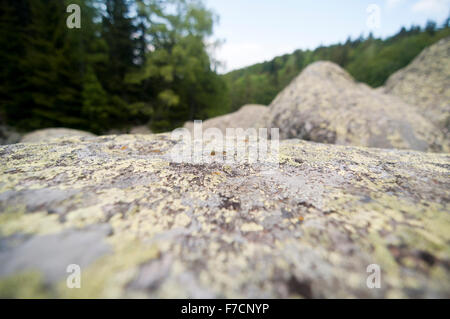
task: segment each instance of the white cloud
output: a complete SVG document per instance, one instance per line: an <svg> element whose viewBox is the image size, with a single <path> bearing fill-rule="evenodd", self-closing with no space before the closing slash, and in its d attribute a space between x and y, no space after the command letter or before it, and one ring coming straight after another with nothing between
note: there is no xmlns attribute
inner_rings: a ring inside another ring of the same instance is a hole
<svg viewBox="0 0 450 319"><path fill-rule="evenodd" d="M420 0L413 5L412 10L412 11L417 13L434 14L441 14L443 13L448 14L448 13L450 9L450 0Z"/></svg>
<svg viewBox="0 0 450 319"><path fill-rule="evenodd" d="M386 0L386 4L388 9L390 10L394 9L400 5L405 1L403 0Z"/></svg>

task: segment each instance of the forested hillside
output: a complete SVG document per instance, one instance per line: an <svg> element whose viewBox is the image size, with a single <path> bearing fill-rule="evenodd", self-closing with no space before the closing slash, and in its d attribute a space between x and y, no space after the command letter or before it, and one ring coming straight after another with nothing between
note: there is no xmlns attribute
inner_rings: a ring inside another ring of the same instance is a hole
<svg viewBox="0 0 450 319"><path fill-rule="evenodd" d="M0 120L23 130L28 130L47 127L68 127L89 130L96 133L105 132L109 129L149 123L154 131L164 131L181 125L188 119L204 119L227 111L225 83L212 67L213 63L208 55L205 39L213 33L214 16L200 1L190 0L161 1L157 0L54 0L0 0L0 62L2 66L0 73ZM66 21L70 14L66 12L68 4L78 4L81 8L81 28L67 28Z"/></svg>
<svg viewBox="0 0 450 319"><path fill-rule="evenodd" d="M403 28L395 35L386 39L378 39L371 36L365 38L361 37L354 40L349 38L345 43L304 51L300 50L278 57L273 60L230 72L224 76L228 85L231 103L231 109L235 110L246 104L263 104L268 105L281 90L308 65L316 61L325 60L335 62L345 69L358 81L364 82L373 87L381 86L391 74L407 65L426 47L445 37L450 36L449 18L443 25L439 26L433 22L429 22L425 27L413 26L408 29Z"/></svg>

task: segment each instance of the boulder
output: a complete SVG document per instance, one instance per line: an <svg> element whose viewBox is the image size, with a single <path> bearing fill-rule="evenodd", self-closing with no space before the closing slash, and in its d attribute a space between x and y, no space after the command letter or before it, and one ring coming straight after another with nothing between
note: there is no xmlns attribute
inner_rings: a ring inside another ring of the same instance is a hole
<svg viewBox="0 0 450 319"><path fill-rule="evenodd" d="M117 298L298 298L450 298L450 229L449 198L450 155L443 154L319 144L298 140L280 141L279 167L258 163L176 163L169 154L177 141L167 134L106 136L87 139L76 137L35 144L14 144L0 147L0 297ZM66 268L81 266L81 288L68 289ZM381 270L379 289L369 289L377 281L371 279Z"/></svg>
<svg viewBox="0 0 450 319"><path fill-rule="evenodd" d="M256 124L261 121L262 117L264 116L268 109L266 106L260 105L245 105L235 112L225 115L213 118L202 122L203 130L210 128L217 128L221 130L225 135L226 131L226 128L241 128L245 129L252 128L257 128ZM194 126L194 122L187 122L183 127L192 131Z"/></svg>
<svg viewBox="0 0 450 319"><path fill-rule="evenodd" d="M336 64L329 62L317 62L309 66L280 93L271 104L269 110L260 126L280 128L280 137L284 139L289 138L299 138L316 142L344 145L349 145L385 148L412 149L422 151L447 151L450 147L442 132L413 106L394 96L384 94L364 84L356 83L350 75Z"/></svg>
<svg viewBox="0 0 450 319"><path fill-rule="evenodd" d="M393 74L388 80L385 85L385 92L391 94L398 96L408 103L416 105L424 116L428 118L441 127L445 129L447 134L450 132L450 37L448 37L427 48L409 65L405 68Z"/></svg>
<svg viewBox="0 0 450 319"><path fill-rule="evenodd" d="M94 137L95 135L91 133L79 130L72 129L66 128L48 128L34 131L23 136L20 142L23 143L33 143L46 142L51 140L60 138L65 137L74 137L78 136L85 137Z"/></svg>
<svg viewBox="0 0 450 319"><path fill-rule="evenodd" d="M152 132L147 125L144 125L140 126L136 126L131 128L129 133L132 134L152 134Z"/></svg>

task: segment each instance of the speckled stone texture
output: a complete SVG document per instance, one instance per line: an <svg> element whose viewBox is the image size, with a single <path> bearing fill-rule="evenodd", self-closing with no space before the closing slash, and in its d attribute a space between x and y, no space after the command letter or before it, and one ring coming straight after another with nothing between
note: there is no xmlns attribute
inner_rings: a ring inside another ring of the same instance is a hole
<svg viewBox="0 0 450 319"><path fill-rule="evenodd" d="M258 164L178 164L171 161L170 150L176 142L168 134L111 136L92 138L66 138L40 144L17 144L0 147L0 297L113 298L117 297L184 298L243 298L427 297L450 297L450 215L448 204L450 193L450 155L329 145L293 140L280 142L279 168ZM81 289L67 289L65 267L69 264L80 264L82 270ZM371 264L381 265L381 289L368 289L366 267Z"/></svg>
<svg viewBox="0 0 450 319"><path fill-rule="evenodd" d="M86 137L94 137L95 135L89 132L78 130L66 128L47 128L45 129L37 130L24 135L21 140L22 143L38 143L47 142L53 139L61 138L66 137L73 137L77 136Z"/></svg>
<svg viewBox="0 0 450 319"><path fill-rule="evenodd" d="M442 152L449 152L449 141L439 127L423 115L421 110L416 106L405 102L394 95L384 94L382 90L375 90L364 84L356 82L347 72L337 65L331 62L317 62L310 65L281 92L270 105L268 112L259 126L280 128L280 135L281 139L296 138L323 143L383 148L412 149L421 151Z"/></svg>
<svg viewBox="0 0 450 319"><path fill-rule="evenodd" d="M399 97L410 104L417 105L424 116L436 123L446 131L446 135L450 133L450 36L427 48L408 66L392 75L385 84L385 92Z"/></svg>

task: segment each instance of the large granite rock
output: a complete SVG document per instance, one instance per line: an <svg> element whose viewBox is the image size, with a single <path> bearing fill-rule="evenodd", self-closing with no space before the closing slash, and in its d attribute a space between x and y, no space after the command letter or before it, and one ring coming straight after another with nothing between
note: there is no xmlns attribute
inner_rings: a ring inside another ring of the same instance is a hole
<svg viewBox="0 0 450 319"><path fill-rule="evenodd" d="M77 136L84 137L94 137L95 135L91 133L83 131L73 129L63 128L48 128L34 131L24 135L21 140L22 143L32 143L47 142L51 140L66 137L73 137Z"/></svg>
<svg viewBox="0 0 450 319"><path fill-rule="evenodd" d="M418 106L422 114L446 130L447 135L450 131L450 36L427 48L408 66L392 75L385 84L385 92L398 96L408 103L413 104Z"/></svg>
<svg viewBox="0 0 450 319"><path fill-rule="evenodd" d="M447 151L449 147L448 142L440 130L420 113L415 107L404 102L397 97L385 94L364 84L356 83L348 73L337 65L330 62L316 62L308 67L286 88L275 99L270 106L269 111L264 120L259 126L280 128L280 138L299 138L312 141L333 144L363 146L383 148L413 149L423 151Z"/></svg>
<svg viewBox="0 0 450 319"><path fill-rule="evenodd" d="M318 144L297 140L281 141L278 168L259 163L249 164L186 164L173 162L169 154L176 141L166 134L158 135L130 135L89 138L74 137L41 144L17 144L0 147L0 297L151 297L162 298L247 297L251 298L326 297L450 297L450 214L448 204L450 196L450 155ZM68 263L81 266L81 289L69 289L66 285ZM372 290L367 287L367 266L377 264L381 269L381 288Z"/></svg>
<svg viewBox="0 0 450 319"><path fill-rule="evenodd" d="M256 124L257 125L268 111L268 107L261 105L245 105L235 112L225 115L210 119L202 122L202 126L203 130L210 128L217 128L221 130L225 135L226 132L226 128L240 128L244 129L253 128L257 128ZM187 122L183 127L193 131L194 126L194 122Z"/></svg>

